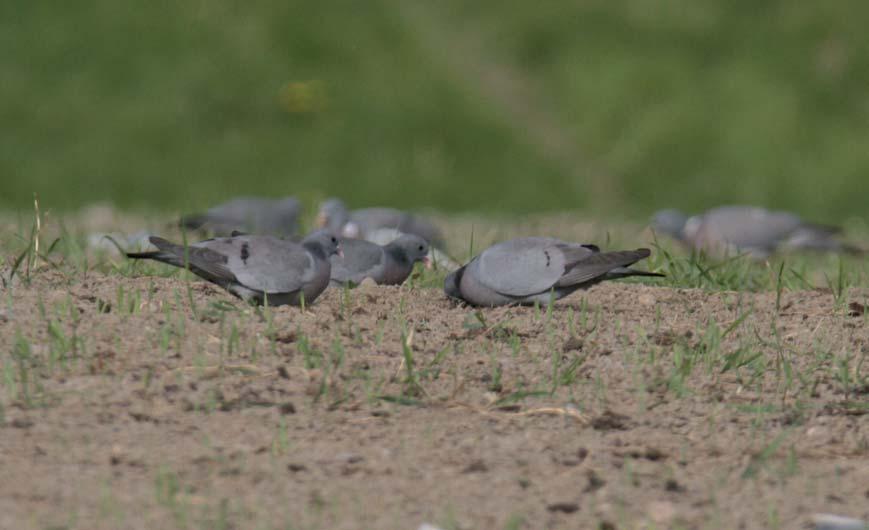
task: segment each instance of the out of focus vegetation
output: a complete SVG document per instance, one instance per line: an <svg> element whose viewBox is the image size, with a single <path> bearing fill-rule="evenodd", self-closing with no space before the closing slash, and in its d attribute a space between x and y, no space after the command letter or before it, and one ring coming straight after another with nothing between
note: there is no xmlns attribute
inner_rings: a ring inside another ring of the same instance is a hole
<svg viewBox="0 0 869 530"><path fill-rule="evenodd" d="M869 166L869 46L865 32L869 4L853 0L839 2L650 0L562 2L373 0L312 2L199 0L124 3L111 0L52 2L13 0L0 4L0 184L0 208L28 208L34 190L46 207L64 209L103 199L128 207L177 210L201 207L235 194L296 194L309 200L340 193L354 205L385 204L498 212L569 209L639 218L660 207L680 206L690 210L735 201L795 209L814 219L830 222L866 214Z"/></svg>

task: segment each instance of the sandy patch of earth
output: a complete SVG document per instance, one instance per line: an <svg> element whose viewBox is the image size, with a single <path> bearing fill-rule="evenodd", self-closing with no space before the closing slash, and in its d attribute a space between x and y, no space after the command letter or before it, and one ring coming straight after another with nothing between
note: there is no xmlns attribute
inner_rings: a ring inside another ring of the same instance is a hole
<svg viewBox="0 0 869 530"><path fill-rule="evenodd" d="M69 277L47 268L35 274L31 283L4 292L0 320L0 469L0 528L417 528L423 521L449 528L797 528L819 511L869 519L868 317L846 305L867 295L856 290L838 304L829 291L784 292L777 311L775 293L713 293L625 283L602 285L546 308L471 309L449 302L439 290L366 286L346 293L331 289L304 313L296 307L256 311L209 284L181 279L77 273Z"/></svg>

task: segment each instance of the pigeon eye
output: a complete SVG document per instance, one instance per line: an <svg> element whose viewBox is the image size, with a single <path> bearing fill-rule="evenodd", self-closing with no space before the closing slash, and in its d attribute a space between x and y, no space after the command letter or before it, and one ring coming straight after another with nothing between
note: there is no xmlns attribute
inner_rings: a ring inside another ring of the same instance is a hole
<svg viewBox="0 0 869 530"><path fill-rule="evenodd" d="M334 237L332 237L331 240L332 243L337 243L337 239Z"/></svg>
<svg viewBox="0 0 869 530"><path fill-rule="evenodd" d="M418 248L419 251L423 251L424 249L424 248L421 244Z"/></svg>

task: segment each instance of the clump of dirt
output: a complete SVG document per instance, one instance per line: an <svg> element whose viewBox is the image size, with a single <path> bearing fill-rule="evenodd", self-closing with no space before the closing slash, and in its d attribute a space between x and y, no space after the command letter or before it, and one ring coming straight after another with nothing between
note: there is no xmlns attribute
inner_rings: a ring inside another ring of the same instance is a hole
<svg viewBox="0 0 869 530"><path fill-rule="evenodd" d="M62 273L43 267L27 284L5 291L0 330L0 468L0 528L56 527L107 528L230 527L415 528L425 521L448 528L667 528L801 526L817 511L868 518L869 418L866 399L869 341L865 316L821 292L784 292L777 308L775 294L721 293L608 283L560 301L553 308L513 307L477 310L448 301L439 290L375 286L346 293L331 288L310 308L249 308L212 285L175 278Z"/></svg>

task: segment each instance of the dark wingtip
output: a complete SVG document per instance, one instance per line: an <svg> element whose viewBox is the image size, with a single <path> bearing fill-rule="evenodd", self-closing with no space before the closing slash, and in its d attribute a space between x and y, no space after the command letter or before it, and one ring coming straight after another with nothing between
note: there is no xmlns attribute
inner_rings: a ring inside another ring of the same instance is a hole
<svg viewBox="0 0 869 530"><path fill-rule="evenodd" d="M634 251L639 255L641 255L641 259L648 257L652 254L651 253L650 249L646 248L639 248Z"/></svg>
<svg viewBox="0 0 869 530"><path fill-rule="evenodd" d="M129 252L125 253L127 258L136 259L150 259L155 257L160 253L157 251L149 251L147 252Z"/></svg>
<svg viewBox="0 0 869 530"><path fill-rule="evenodd" d="M194 214L187 216L182 216L179 221L179 226L183 228L194 230L201 228L205 224L206 220L202 214Z"/></svg>
<svg viewBox="0 0 869 530"><path fill-rule="evenodd" d="M142 252L125 252L126 257L136 259L152 259L161 254L161 251L146 251ZM164 238L157 236L150 236L148 239L151 244L162 250L163 247L172 244Z"/></svg>
<svg viewBox="0 0 869 530"><path fill-rule="evenodd" d="M149 238L149 242L154 245L158 247L158 248L162 246L168 245L171 243L167 240L159 236L150 236Z"/></svg>

